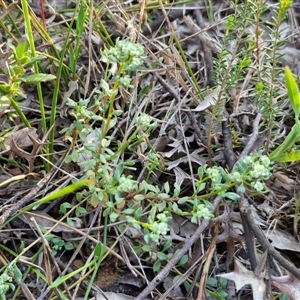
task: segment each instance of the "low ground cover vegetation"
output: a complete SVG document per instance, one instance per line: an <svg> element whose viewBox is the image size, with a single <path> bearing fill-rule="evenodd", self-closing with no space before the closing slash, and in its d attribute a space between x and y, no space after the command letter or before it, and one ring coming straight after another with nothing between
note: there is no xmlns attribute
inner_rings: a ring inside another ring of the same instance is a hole
<svg viewBox="0 0 300 300"><path fill-rule="evenodd" d="M298 259L299 179L300 96L298 86L300 53L299 46L299 1L165 1L30 1L22 0L18 2L0 2L1 49L0 56L0 299L282 299L300 299L300 275Z"/></svg>

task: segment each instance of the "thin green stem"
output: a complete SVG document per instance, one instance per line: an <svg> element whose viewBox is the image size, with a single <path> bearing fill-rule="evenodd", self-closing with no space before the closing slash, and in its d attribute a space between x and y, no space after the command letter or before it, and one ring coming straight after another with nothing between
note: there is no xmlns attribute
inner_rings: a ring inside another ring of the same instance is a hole
<svg viewBox="0 0 300 300"><path fill-rule="evenodd" d="M17 103L13 98L14 97L10 97L10 102L11 104L14 108L16 112L19 116L26 127L31 128L31 125L27 119L23 112L20 108Z"/></svg>
<svg viewBox="0 0 300 300"><path fill-rule="evenodd" d="M66 42L60 54L59 63L58 68L56 74L56 80L53 93L50 120L50 127L51 129L49 135L49 153L52 155L48 157L51 162L53 161L54 146L55 130L55 125L57 110L57 103L59 96L60 81L64 68L64 62L65 54L67 50L68 46L68 43ZM71 26L67 32L66 39L66 41L69 41L70 35L72 29ZM75 14L74 12L73 18L71 23L73 23L75 18Z"/></svg>
<svg viewBox="0 0 300 300"><path fill-rule="evenodd" d="M28 4L26 0L21 0L22 8L23 10L26 29L27 36L30 47L31 53L31 57L36 57L36 52L34 38L31 24L30 20L30 16L28 8ZM41 84L39 81L37 84L37 90L39 103L39 107L41 112L42 128L45 133L47 131L46 118L44 106L44 102L42 93ZM34 62L33 65L35 73L35 74L39 74L39 69L38 62Z"/></svg>

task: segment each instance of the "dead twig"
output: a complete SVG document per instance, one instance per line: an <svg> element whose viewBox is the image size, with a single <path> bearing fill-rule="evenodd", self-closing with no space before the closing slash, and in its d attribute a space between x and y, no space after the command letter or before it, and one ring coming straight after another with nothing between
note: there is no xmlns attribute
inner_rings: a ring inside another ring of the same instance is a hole
<svg viewBox="0 0 300 300"><path fill-rule="evenodd" d="M229 123L227 118L222 120L222 132L224 140L224 153L225 159L230 171L232 171L233 168L236 161L236 158L233 150L231 134L229 130Z"/></svg>
<svg viewBox="0 0 300 300"><path fill-rule="evenodd" d="M214 233L209 247L205 255L205 261L201 275L200 281L199 284L199 288L198 293L197 300L199 300L203 299L203 295L205 295L205 290L206 282L209 271L209 266L210 266L214 251L215 251L218 235L219 234L218 225L216 225L214 229Z"/></svg>
<svg viewBox="0 0 300 300"><path fill-rule="evenodd" d="M300 280L300 270L294 266L291 262L286 259L271 245L263 233L260 228L256 223L252 215L252 213L249 204L246 202L244 202L240 209L242 215L243 214L244 215L248 222L255 236L261 245L263 250L264 251L268 251L269 255L273 256L282 266L283 267L292 274L299 280Z"/></svg>
<svg viewBox="0 0 300 300"><path fill-rule="evenodd" d="M174 258L169 261L169 262L157 275L141 293L137 296L136 300L144 300L156 287L170 272L175 265L179 262L182 257L192 246L205 230L209 227L210 223L211 222L207 220L203 220L196 231L195 232L189 239L187 239L185 243L181 249L176 255ZM218 196L214 201L214 205L215 209L217 208L222 198Z"/></svg>
<svg viewBox="0 0 300 300"><path fill-rule="evenodd" d="M251 230L251 226L248 222L247 218L245 216L242 212L242 207L249 206L249 205L245 197L241 197L241 200L239 204L240 206L240 213L243 226L244 230L244 234L245 238L246 246L247 251L251 267L251 270L254 271L257 265L257 262L256 251L255 247Z"/></svg>
<svg viewBox="0 0 300 300"><path fill-rule="evenodd" d="M259 133L259 123L261 119L262 116L259 112L253 122L253 129L251 137L248 142L241 154L238 160L239 161L240 161L246 156L253 150L253 147L258 137Z"/></svg>
<svg viewBox="0 0 300 300"><path fill-rule="evenodd" d="M179 262L182 257L192 246L195 242L207 228L209 224L209 221L205 220L204 219L194 234L188 239L187 239L185 243L181 249L176 255L174 258L169 261L169 262L157 275L141 293L137 296L136 300L144 300L156 287L170 272L175 265Z"/></svg>

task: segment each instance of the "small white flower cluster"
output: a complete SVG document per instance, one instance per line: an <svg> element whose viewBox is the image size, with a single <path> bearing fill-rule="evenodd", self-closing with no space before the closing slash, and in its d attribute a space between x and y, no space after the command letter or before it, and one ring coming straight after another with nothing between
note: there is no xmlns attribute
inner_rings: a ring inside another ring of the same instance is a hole
<svg viewBox="0 0 300 300"><path fill-rule="evenodd" d="M271 166L271 162L268 156L264 155L258 155L252 155L246 156L243 160L243 162L246 166L248 170L247 173L246 179L257 192L262 192L266 190L267 189L265 185L262 181L263 180L268 180L271 176L272 175L271 170L272 170Z"/></svg>
<svg viewBox="0 0 300 300"><path fill-rule="evenodd" d="M14 289L14 285L11 283L9 282L12 282L12 277L10 277L7 273L3 273L0 277L0 295L5 295L10 288L13 289ZM0 298L1 300L1 296ZM4 297L3 299L5 299Z"/></svg>
<svg viewBox="0 0 300 300"><path fill-rule="evenodd" d="M197 207L196 215L197 217L202 219L209 220L214 217L214 216L209 208L204 204L198 204Z"/></svg>
<svg viewBox="0 0 300 300"><path fill-rule="evenodd" d="M165 237L167 234L169 230L169 228L168 223L171 218L164 213L161 213L156 215L156 218L160 221L155 221L152 223L151 223L149 228L151 232L149 235L149 236L155 243L159 244L159 240L160 236L161 236Z"/></svg>
<svg viewBox="0 0 300 300"><path fill-rule="evenodd" d="M134 71L140 68L143 63L144 48L142 45L133 43L129 39L121 40L117 39L115 46L108 49L104 49L102 53L110 62L116 62L120 64L126 71Z"/></svg>
<svg viewBox="0 0 300 300"><path fill-rule="evenodd" d="M231 179L233 182L242 183L243 178L242 177L241 173L237 171L233 171L231 174Z"/></svg>
<svg viewBox="0 0 300 300"><path fill-rule="evenodd" d="M214 191L220 191L221 194L226 194L226 190L229 185L237 185L244 190L244 184L248 184L258 192L262 192L267 190L266 186L263 182L264 180L268 180L272 174L272 169L271 162L268 156L258 153L259 154L246 156L242 161L237 163L232 172L233 173L227 173L222 167L218 166L214 166L210 168L205 168L206 174L211 181L211 186Z"/></svg>
<svg viewBox="0 0 300 300"><path fill-rule="evenodd" d="M207 174L210 178L213 183L220 183L222 179L222 176L220 172L219 167L213 166L215 167L210 168L206 168L208 169L206 170Z"/></svg>
<svg viewBox="0 0 300 300"><path fill-rule="evenodd" d="M225 186L222 182L223 180L222 171L223 171L222 167L214 166L210 168L208 168L206 169L206 173L210 179L211 181L213 191L214 190L220 190Z"/></svg>
<svg viewBox="0 0 300 300"><path fill-rule="evenodd" d="M137 185L137 182L127 177L126 178L124 174L119 178L118 192L128 192L133 190L136 189Z"/></svg>
<svg viewBox="0 0 300 300"><path fill-rule="evenodd" d="M134 86L130 83L132 82L132 78L128 75L124 75L122 76L118 76L117 80L118 79L120 83L120 85L121 83L124 87L130 89L128 88L133 88Z"/></svg>
<svg viewBox="0 0 300 300"><path fill-rule="evenodd" d="M143 113L141 115L137 117L137 122L138 126L143 127L150 127L154 124L152 123L154 119L150 115Z"/></svg>
<svg viewBox="0 0 300 300"><path fill-rule="evenodd" d="M271 175L270 168L271 162L269 158L265 155L261 155L263 156L248 156L244 158L243 162L252 168L252 170L250 170L249 175L254 178L268 179Z"/></svg>

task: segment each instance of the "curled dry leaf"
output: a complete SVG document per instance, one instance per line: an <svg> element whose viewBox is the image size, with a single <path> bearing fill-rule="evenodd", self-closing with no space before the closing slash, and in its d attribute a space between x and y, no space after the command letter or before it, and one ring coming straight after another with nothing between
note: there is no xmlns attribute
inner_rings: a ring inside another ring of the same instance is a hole
<svg viewBox="0 0 300 300"><path fill-rule="evenodd" d="M288 191L289 191L293 190L296 184L296 181L289 177L283 172L278 171L274 173L275 180L274 183L275 184L280 188L282 188Z"/></svg>
<svg viewBox="0 0 300 300"><path fill-rule="evenodd" d="M283 292L288 296L290 300L299 300L300 298L300 284L299 280L292 275L291 274L287 276L277 277L272 277L271 284L276 287Z"/></svg>
<svg viewBox="0 0 300 300"><path fill-rule="evenodd" d="M217 88L207 94L205 97L205 98L196 108L192 109L181 109L184 111L190 111L199 112L204 110L212 106L216 103L216 99L217 99L220 92L220 88Z"/></svg>
<svg viewBox="0 0 300 300"><path fill-rule="evenodd" d="M33 145L33 143L29 136L29 135L35 139L39 140L38 139L38 136L36 132L36 128L32 128L24 128L20 130L14 131L8 136L6 138L4 141L4 143L6 147L6 149L1 149L6 151L11 149L11 142L14 141L14 142L20 149L24 149Z"/></svg>
<svg viewBox="0 0 300 300"><path fill-rule="evenodd" d="M263 273L258 276L255 275L253 271L249 270L241 263L236 259L234 261L234 272L218 275L217 276L225 278L234 281L237 290L239 290L245 286L250 285L252 289L253 295L253 299L258 300L263 300L265 299L266 289L266 285L264 281L264 277Z"/></svg>
<svg viewBox="0 0 300 300"><path fill-rule="evenodd" d="M268 238L273 242L271 243L275 248L284 250L288 250L293 251L300 252L299 242L291 235L285 231L283 231L275 229L270 232L267 232L265 233L267 237Z"/></svg>

